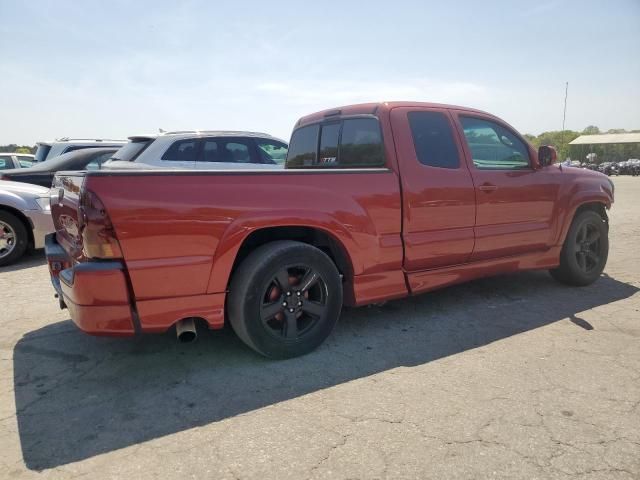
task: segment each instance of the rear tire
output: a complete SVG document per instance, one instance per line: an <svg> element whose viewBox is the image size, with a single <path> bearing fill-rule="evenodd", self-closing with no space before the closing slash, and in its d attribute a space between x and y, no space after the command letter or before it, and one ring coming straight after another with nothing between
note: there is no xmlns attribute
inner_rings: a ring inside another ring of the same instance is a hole
<svg viewBox="0 0 640 480"><path fill-rule="evenodd" d="M550 270L550 274L557 280L563 283L574 286L587 286L599 278L605 267L608 255L608 227L605 221L598 213L589 210L582 212L574 218L562 248L559 267Z"/></svg>
<svg viewBox="0 0 640 480"><path fill-rule="evenodd" d="M0 211L0 266L5 266L13 263L19 259L25 252L28 246L29 240L27 229L20 219L11 213L4 211Z"/></svg>
<svg viewBox="0 0 640 480"><path fill-rule="evenodd" d="M235 332L244 343L262 355L272 358L288 358L306 354L318 347L329 336L339 317L342 305L342 287L340 275L333 261L322 251L307 244L291 241L275 241L259 247L244 260L233 275L228 296L228 317Z"/></svg>

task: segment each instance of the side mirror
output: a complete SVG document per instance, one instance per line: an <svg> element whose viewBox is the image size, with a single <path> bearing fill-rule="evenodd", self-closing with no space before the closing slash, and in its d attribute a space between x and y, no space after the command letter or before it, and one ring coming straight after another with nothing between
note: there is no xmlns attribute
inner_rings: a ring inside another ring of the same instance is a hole
<svg viewBox="0 0 640 480"><path fill-rule="evenodd" d="M538 162L541 167L547 166L552 164L557 161L557 153L554 147L545 145L539 147L538 152Z"/></svg>

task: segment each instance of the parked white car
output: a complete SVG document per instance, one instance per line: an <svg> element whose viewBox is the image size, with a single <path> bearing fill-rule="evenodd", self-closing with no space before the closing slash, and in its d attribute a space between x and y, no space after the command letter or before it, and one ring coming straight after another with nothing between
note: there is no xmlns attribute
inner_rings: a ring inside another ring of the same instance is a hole
<svg viewBox="0 0 640 480"><path fill-rule="evenodd" d="M283 169L288 147L286 142L270 135L256 132L222 131L195 131L166 132L154 135L145 135L129 137L129 142L114 154L111 160L102 165L102 169L139 168L190 169L218 170L223 169Z"/></svg>
<svg viewBox="0 0 640 480"><path fill-rule="evenodd" d="M43 248L45 235L54 231L50 208L50 190L40 186L8 181L0 181L0 267L8 265L16 261L30 248Z"/></svg>

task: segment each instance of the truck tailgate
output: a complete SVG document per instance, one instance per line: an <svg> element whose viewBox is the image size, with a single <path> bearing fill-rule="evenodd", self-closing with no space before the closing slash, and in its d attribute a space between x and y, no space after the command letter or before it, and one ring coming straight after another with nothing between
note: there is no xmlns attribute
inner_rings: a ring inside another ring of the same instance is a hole
<svg viewBox="0 0 640 480"><path fill-rule="evenodd" d="M85 179L85 172L62 172L55 175L51 192L51 211L54 223L56 234L56 238L59 244L68 254L73 261L80 261L83 259L80 211L80 197L81 189Z"/></svg>

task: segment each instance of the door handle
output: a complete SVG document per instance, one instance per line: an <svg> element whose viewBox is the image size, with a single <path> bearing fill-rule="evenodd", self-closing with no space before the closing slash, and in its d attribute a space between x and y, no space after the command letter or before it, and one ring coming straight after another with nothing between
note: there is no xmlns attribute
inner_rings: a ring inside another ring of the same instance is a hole
<svg viewBox="0 0 640 480"><path fill-rule="evenodd" d="M484 183L478 187L480 191L489 192L495 191L498 187L496 185L488 183Z"/></svg>

